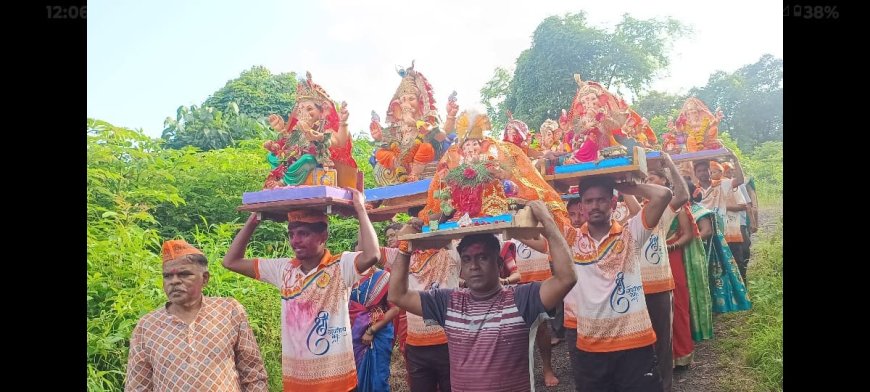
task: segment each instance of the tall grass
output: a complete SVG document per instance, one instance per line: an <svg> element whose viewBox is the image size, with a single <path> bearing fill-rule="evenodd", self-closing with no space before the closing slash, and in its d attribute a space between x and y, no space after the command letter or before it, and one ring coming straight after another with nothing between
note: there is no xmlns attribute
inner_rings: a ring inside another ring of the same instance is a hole
<svg viewBox="0 0 870 392"><path fill-rule="evenodd" d="M725 315L716 321L724 323L727 330L725 336L716 342L716 351L724 357L723 362L732 361L720 383L723 390L783 391L783 221L782 223L781 201L778 206L765 207L776 211L774 221L764 225L752 245L752 254L748 274L748 285L750 296L753 302L753 309L748 312ZM750 380L739 380L743 375L748 376Z"/></svg>
<svg viewBox="0 0 870 392"><path fill-rule="evenodd" d="M783 226L781 214L772 232L763 234L753 250L753 268L749 277L749 290L753 297L754 309L744 326L752 333L747 346L747 357L748 365L756 370L764 390L781 391L783 382Z"/></svg>

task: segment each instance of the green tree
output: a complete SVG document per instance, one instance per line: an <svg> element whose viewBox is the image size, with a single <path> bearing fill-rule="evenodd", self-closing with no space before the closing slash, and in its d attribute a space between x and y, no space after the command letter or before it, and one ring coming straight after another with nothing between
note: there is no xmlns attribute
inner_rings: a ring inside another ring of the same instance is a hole
<svg viewBox="0 0 870 392"><path fill-rule="evenodd" d="M231 101L223 112L209 106L198 107L192 104L189 108L183 105L178 108L176 118L166 117L162 137L167 143L167 147L176 149L188 146L193 146L205 151L224 148L233 145L236 141L264 137L271 132L270 128L265 124L265 120L255 120L250 117L240 113L239 105Z"/></svg>
<svg viewBox="0 0 870 392"><path fill-rule="evenodd" d="M499 110L510 109L517 118L525 121L532 127L538 127L546 118L557 119L562 109L569 106L577 88L573 75L580 74L583 79L601 82L606 87L619 94L623 93L623 89L635 94L643 92L654 78L669 65L668 53L673 41L688 31L681 23L671 18L642 20L633 18L626 14L612 32L589 25L584 12L562 16L554 16L544 19L535 30L531 47L518 56L513 77L508 83L509 89ZM497 102L500 97L498 87L503 86L498 70L482 91L483 102Z"/></svg>
<svg viewBox="0 0 870 392"><path fill-rule="evenodd" d="M747 170L756 179L759 196L765 199L765 201L782 199L783 184L783 142L779 141L767 141L757 146L752 152L751 159L747 160Z"/></svg>
<svg viewBox="0 0 870 392"><path fill-rule="evenodd" d="M669 116L668 117L660 115L656 115L649 119L649 124L658 138L661 139L661 135L666 132L668 132L667 124ZM658 142L661 143L661 140Z"/></svg>
<svg viewBox="0 0 870 392"><path fill-rule="evenodd" d="M168 116L164 123L163 137L170 148L182 148L186 146L193 146L205 151L232 146L237 141L251 139L264 139L272 133L267 123L267 117L271 114L285 115L290 112L295 104L296 84L296 74L292 72L274 75L264 66L255 66L242 72L238 78L228 81L226 85L211 95L202 105L180 106L174 119Z"/></svg>
<svg viewBox="0 0 870 392"><path fill-rule="evenodd" d="M672 94L665 92L655 91L651 91L640 95L634 101L631 107L642 116L651 119L657 116L676 118L683 102L686 100L687 96Z"/></svg>
<svg viewBox="0 0 870 392"><path fill-rule="evenodd" d="M634 110L642 116L648 119L651 127L656 135L660 137L662 133L668 132L667 125L668 119L674 119L678 116L679 110L686 97L684 96L655 91L650 91L639 96L631 106Z"/></svg>
<svg viewBox="0 0 870 392"><path fill-rule="evenodd" d="M731 74L719 71L711 75L707 84L703 87L690 90L690 95L696 96L707 104L712 112L718 107L723 111L724 117L719 127L720 132L728 132L742 149L750 151L758 145L767 141L782 141L783 135L782 123L783 113L783 60L766 53L755 63L744 66Z"/></svg>
<svg viewBox="0 0 870 392"><path fill-rule="evenodd" d="M493 127L493 137L498 137L507 122L506 112L504 108L504 99L510 91L510 85L512 77L511 72L506 69L501 67L497 67L491 79L480 89L481 101L485 107Z"/></svg>
<svg viewBox="0 0 870 392"><path fill-rule="evenodd" d="M352 142L352 155L357 163L359 169L363 174L365 190L378 187L373 174L373 167L370 162L373 152L376 147L375 142L362 135L358 135Z"/></svg>
<svg viewBox="0 0 870 392"><path fill-rule="evenodd" d="M268 69L262 66L254 66L250 69L243 71L238 78L228 81L225 86L213 93L202 105L218 108L223 108L233 102L238 105L240 113L257 120L264 119L271 114L277 114L285 116L290 112L295 104L297 78L294 72L273 75Z"/></svg>

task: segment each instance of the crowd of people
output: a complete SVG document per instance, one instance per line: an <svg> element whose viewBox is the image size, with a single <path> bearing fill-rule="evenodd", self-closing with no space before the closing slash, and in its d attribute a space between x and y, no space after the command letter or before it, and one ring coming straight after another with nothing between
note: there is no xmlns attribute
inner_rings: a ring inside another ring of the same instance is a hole
<svg viewBox="0 0 870 392"><path fill-rule="evenodd" d="M393 349L402 354L411 392L526 391L534 389L534 345L540 354L544 386L562 383L553 369L553 345L569 343L572 378L577 391L671 391L674 369L692 365L694 344L713 337L713 314L750 309L746 285L750 235L757 230L757 204L752 181L746 181L738 159L728 150L726 159L675 163L669 154L721 149L716 127L723 114L710 112L700 100L689 98L660 145L646 121L598 83L574 77L579 87L569 112L543 123L535 141L526 124L510 115L501 141L485 136L492 128L488 116L470 109L460 113L454 94L448 101L446 122L440 122L430 82L412 66L399 72L402 79L388 107L386 127L374 113L370 130L379 144L370 161L378 185L389 186L432 177L424 205L409 221L388 226L382 247L369 216L363 192L348 186L360 231L355 249L327 249L328 219L320 209L298 209L287 212L287 232L293 258L244 258L250 241L260 222L259 214L251 214L223 257L223 268L277 287L281 303L282 382L284 391L389 391ZM182 240L168 240L163 247L163 285L168 303L140 319L131 337L126 384L127 391L266 391L266 371L244 309L235 299L203 297L202 290L209 280L208 264L202 252ZM272 169L263 188L270 189L310 184L315 173L357 186L361 177L351 153L346 102L337 105L309 74L297 87L297 106L287 119L272 115L269 122L281 138L264 143ZM399 237L423 231L423 227L506 215L521 199L541 226L541 234L510 239L483 232L456 240L430 239L425 248L413 248ZM542 177L565 165L596 165L608 157L624 159L659 145L661 165L648 170L642 181L615 181L611 176L577 174L576 192L560 194Z"/></svg>
<svg viewBox="0 0 870 392"><path fill-rule="evenodd" d="M666 154L663 168L650 171L644 183L617 182L605 177L581 178L578 193L565 201L571 224L561 228L543 203L535 200L528 205L544 228L540 237L504 240L492 234L477 234L412 252L399 235L420 232L423 223L418 219L390 225L385 232L386 246L382 246L366 212L363 193L351 190L360 230L357 249L332 253L326 246L329 228L325 214L316 210L296 210L288 213L288 240L296 257L280 259L244 258L249 240L259 224L256 213L251 215L227 251L222 266L235 272L277 286L281 301L282 380L285 391L389 391L390 364L394 348L403 354L410 391L528 391L534 386L533 345L540 350L545 384L551 386L560 383L552 368L552 346L577 333L570 353L574 383L578 391L671 391L674 368L692 365L693 344L713 337L713 314L750 309L745 283L751 233L757 231L757 210L752 182L745 184L740 162L697 161L679 168ZM267 379L259 349L243 307L233 298L203 297L202 290L210 278L204 254L183 240L169 240L163 246L163 287L168 299L166 305L142 317L131 336L126 390L267 391Z"/></svg>

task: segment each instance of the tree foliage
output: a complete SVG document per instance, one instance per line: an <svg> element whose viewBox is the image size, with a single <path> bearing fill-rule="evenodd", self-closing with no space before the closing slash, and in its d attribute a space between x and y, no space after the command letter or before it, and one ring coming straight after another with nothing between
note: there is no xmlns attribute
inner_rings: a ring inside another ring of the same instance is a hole
<svg viewBox="0 0 870 392"><path fill-rule="evenodd" d="M731 74L720 71L712 74L704 87L692 89L689 95L694 95L703 101L714 111L717 106L723 111L724 117L719 127L720 131L727 131L742 149L749 151L767 141L783 141L783 60L766 53L755 63L744 66Z"/></svg>
<svg viewBox="0 0 870 392"><path fill-rule="evenodd" d="M198 153L195 149L165 150L162 155L172 162L171 170L174 176L179 193L187 203L177 206L168 204L158 205L152 213L160 223L159 229L162 236L169 237L191 231L195 226L213 223L230 222L247 217L247 213L241 213L235 210L241 203L241 197L244 192L254 191L262 188L266 173L270 170L262 143L256 140L242 141L239 146Z"/></svg>
<svg viewBox="0 0 870 392"><path fill-rule="evenodd" d="M162 136L169 148L183 148L187 146L192 146L204 151L219 149L234 145L237 141L263 137L272 131L263 120L257 120L240 113L238 105L232 102L227 105L226 110L221 111L209 106L199 107L195 105L178 107L176 118L167 117L164 122L164 129Z"/></svg>
<svg viewBox="0 0 870 392"><path fill-rule="evenodd" d="M297 76L294 72L273 75L268 69L262 66L256 66L242 72L238 78L228 81L225 86L214 93L204 102L203 106L222 108L226 107L231 103L236 103L241 114L256 119L263 119L272 114L287 115L292 109L295 103Z"/></svg>
<svg viewBox="0 0 870 392"><path fill-rule="evenodd" d="M746 160L746 169L755 179L757 183L759 197L763 197L766 201L782 199L783 185L783 143L780 141L767 141L756 147L752 152L750 159Z"/></svg>
<svg viewBox="0 0 870 392"><path fill-rule="evenodd" d="M667 124L669 119L674 119L678 116L680 108L686 98L685 96L672 94L658 91L650 91L640 95L631 105L634 110L642 116L647 118L653 131L658 136L668 131Z"/></svg>
<svg viewBox="0 0 870 392"><path fill-rule="evenodd" d="M493 137L498 137L507 122L507 117L503 106L503 102L505 98L510 91L510 86L512 75L510 71L501 67L497 67L492 77L480 90L481 97L481 101L485 107L493 127Z"/></svg>
<svg viewBox="0 0 870 392"><path fill-rule="evenodd" d="M651 119L656 116L676 118L682 105L687 97L684 95L679 95L656 91L651 91L642 94L635 99L631 106L634 110L642 116Z"/></svg>
<svg viewBox="0 0 870 392"><path fill-rule="evenodd" d="M517 118L522 120L532 127L538 127L546 118L556 119L563 108L568 108L577 88L573 75L578 73L585 80L599 81L614 92L637 94L645 90L655 77L669 66L668 52L673 41L688 30L680 23L672 18L640 20L626 14L612 32L589 25L584 12L562 16L552 16L542 21L533 33L531 47L520 54L516 61L516 68L511 79L506 82L501 69L497 69L493 77L481 90L482 101L489 104L488 109L498 114L510 109Z"/></svg>
<svg viewBox="0 0 870 392"><path fill-rule="evenodd" d="M265 138L271 131L266 122L269 114L285 115L290 112L295 104L296 84L296 74L291 72L274 75L266 68L261 66L256 66L242 72L239 77L227 82L225 86L209 96L202 105L179 106L175 118L167 117L164 123L163 137L170 148L182 148L186 146L194 146L204 151L228 147L241 140Z"/></svg>

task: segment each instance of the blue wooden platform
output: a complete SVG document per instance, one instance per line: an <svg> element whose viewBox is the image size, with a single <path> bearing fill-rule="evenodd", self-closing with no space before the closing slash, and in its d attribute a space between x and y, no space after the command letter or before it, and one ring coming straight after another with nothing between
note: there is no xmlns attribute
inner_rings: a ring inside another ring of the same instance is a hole
<svg viewBox="0 0 870 392"><path fill-rule="evenodd" d="M598 163L592 162L586 162L582 163L558 166L554 167L554 174L562 174L573 173L583 171L630 165L632 164L630 157L617 157L611 158L604 159Z"/></svg>
<svg viewBox="0 0 870 392"><path fill-rule="evenodd" d="M320 198L343 199L350 201L353 200L351 192L342 188L331 186L324 186L292 186L253 192L244 192L242 199L242 204L251 204L280 201L310 199Z"/></svg>
<svg viewBox="0 0 870 392"><path fill-rule="evenodd" d="M472 223L488 224L492 224L504 222L513 222L513 214L502 214L502 215L487 217L472 218ZM446 230L455 229L459 228L458 222L445 222L438 225L438 231ZM421 232L426 233L430 231L429 226L424 225Z"/></svg>
<svg viewBox="0 0 870 392"><path fill-rule="evenodd" d="M427 192L432 180L431 178L430 178L417 181L375 188L365 190L364 193L367 201L376 201L385 200L409 196Z"/></svg>
<svg viewBox="0 0 870 392"><path fill-rule="evenodd" d="M702 159L710 159L718 157L728 156L729 154L728 150L724 148L712 150L705 150L680 154L671 155L672 161L677 162L692 161ZM651 151L646 153L647 160L656 160L661 159L661 151Z"/></svg>

